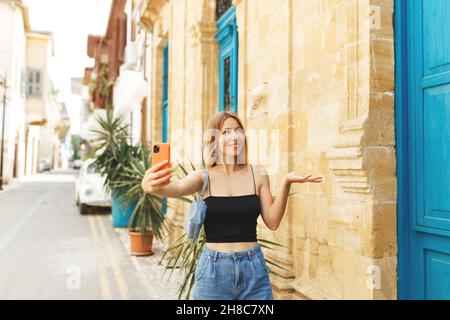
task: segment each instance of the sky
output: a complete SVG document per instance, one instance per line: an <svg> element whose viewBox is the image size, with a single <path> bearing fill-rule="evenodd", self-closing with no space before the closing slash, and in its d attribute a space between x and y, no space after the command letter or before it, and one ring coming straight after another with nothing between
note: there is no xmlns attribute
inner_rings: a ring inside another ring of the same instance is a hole
<svg viewBox="0 0 450 320"><path fill-rule="evenodd" d="M22 0L28 6L31 29L38 31L48 31L53 32L55 45L55 84L63 94L71 121L71 134L79 134L80 126L79 114L80 115L81 100L78 96L71 94L70 79L73 77L84 77L84 67L89 67L94 65L94 60L87 57L87 37L89 34L104 35L106 31L110 8L112 0Z"/></svg>

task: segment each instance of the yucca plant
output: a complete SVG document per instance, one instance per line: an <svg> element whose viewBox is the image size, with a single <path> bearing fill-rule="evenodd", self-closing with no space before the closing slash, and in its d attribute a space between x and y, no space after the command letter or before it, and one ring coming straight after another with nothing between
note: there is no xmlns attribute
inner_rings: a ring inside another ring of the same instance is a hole
<svg viewBox="0 0 450 320"><path fill-rule="evenodd" d="M94 133L93 146L89 152L89 156L94 159L93 164L95 170L103 176L105 180L104 185L105 189L111 193L112 203L112 222L114 227L126 227L129 221L134 205L125 207L123 203L119 198L126 190L117 185L121 176L131 164L131 158L139 156L140 150L138 146L134 146L128 143L129 137L128 125L124 124L122 116L118 115L114 115L113 111L107 109L106 116L97 116L97 128L92 128L90 132Z"/></svg>
<svg viewBox="0 0 450 320"><path fill-rule="evenodd" d="M99 128L91 128L90 132L94 134L94 139L93 152L95 153L102 150L110 148L115 145L119 142L128 139L128 126L124 122L122 115L114 115L113 111L107 109L106 116L97 116L96 121Z"/></svg>
<svg viewBox="0 0 450 320"><path fill-rule="evenodd" d="M99 128L93 128L89 130L94 134L93 146L87 156L94 159L93 165L100 174L105 177L105 188L112 192L117 191L114 184L125 170L129 166L130 160L133 155L137 155L139 150L135 147L128 144L128 126L123 121L122 116L115 116L112 111L108 110L105 117L99 116L96 119Z"/></svg>
<svg viewBox="0 0 450 320"><path fill-rule="evenodd" d="M195 280L195 268L206 239L203 227L200 233L198 239L189 239L183 229L182 235L177 239L172 247L167 248L160 259L159 264L162 264L166 256L170 255L167 262L165 273L170 269L169 279L171 278L174 270L179 269L179 274L182 278L177 291L177 299L189 299ZM282 245L266 239L258 238L258 242L262 247L273 250L276 247L286 247ZM191 203L196 197L195 193L190 197L182 197L179 199ZM287 271L286 269L267 258L266 262L271 265ZM189 173L182 164L178 163L178 165L182 171L183 175L185 176ZM269 271L275 274L279 274L273 270L268 266ZM204 158L202 157L203 168L205 168ZM191 163L192 170L196 170L195 166ZM293 192L288 195L294 194Z"/></svg>

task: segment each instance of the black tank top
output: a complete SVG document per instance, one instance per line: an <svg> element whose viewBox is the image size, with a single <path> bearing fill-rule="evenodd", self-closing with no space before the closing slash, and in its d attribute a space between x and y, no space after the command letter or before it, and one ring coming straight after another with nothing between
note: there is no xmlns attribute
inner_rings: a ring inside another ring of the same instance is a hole
<svg viewBox="0 0 450 320"><path fill-rule="evenodd" d="M227 242L256 242L257 238L256 234L257 220L260 213L260 199L256 194L256 186L252 166L250 165L252 172L254 188L255 194L236 196L211 196L211 188L210 179L208 179L209 187L209 196L203 199L207 205L204 225L206 237L206 242L216 243Z"/></svg>

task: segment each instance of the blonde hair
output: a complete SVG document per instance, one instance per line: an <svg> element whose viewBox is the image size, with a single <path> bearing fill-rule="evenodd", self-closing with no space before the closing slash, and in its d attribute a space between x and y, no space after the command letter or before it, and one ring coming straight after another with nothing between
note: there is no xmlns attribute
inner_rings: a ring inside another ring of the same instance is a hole
<svg viewBox="0 0 450 320"><path fill-rule="evenodd" d="M218 145L218 140L217 132L221 132L220 131L226 119L230 118L234 118L238 123L240 127L244 132L244 136L245 134L245 130L242 122L237 114L233 112L227 111L223 111L215 114L209 119L206 131L207 144L206 149L206 159L205 164L207 168L211 168L217 165L218 153L216 152ZM247 138L245 135L244 162L243 164L248 164L248 151Z"/></svg>

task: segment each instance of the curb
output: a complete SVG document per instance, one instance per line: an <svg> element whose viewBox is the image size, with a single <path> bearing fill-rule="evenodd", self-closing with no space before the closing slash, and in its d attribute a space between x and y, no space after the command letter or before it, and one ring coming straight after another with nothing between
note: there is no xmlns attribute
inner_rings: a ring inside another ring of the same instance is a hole
<svg viewBox="0 0 450 320"><path fill-rule="evenodd" d="M178 280L177 274L175 271L169 278L170 270L167 270L165 275L164 272L167 269L162 265L158 265L165 250L164 244L161 241L154 239L152 248L154 253L149 256L139 257L130 255L130 259L137 271L137 276L146 289L151 300L177 300ZM127 252L130 252L130 242L127 228L113 228L124 246Z"/></svg>
<svg viewBox="0 0 450 320"><path fill-rule="evenodd" d="M0 191L0 195L11 191L16 189L22 185L22 182L20 180L16 179L13 180L13 181L7 184L5 184L1 187L3 187L3 190Z"/></svg>

